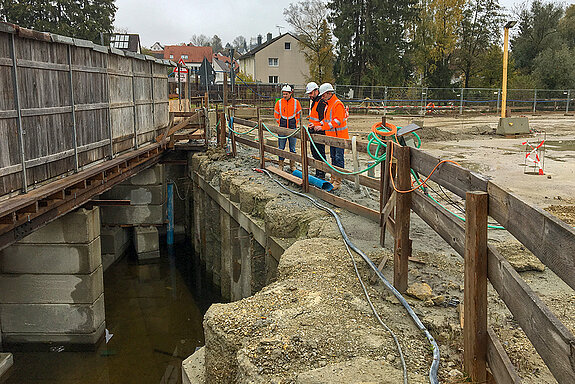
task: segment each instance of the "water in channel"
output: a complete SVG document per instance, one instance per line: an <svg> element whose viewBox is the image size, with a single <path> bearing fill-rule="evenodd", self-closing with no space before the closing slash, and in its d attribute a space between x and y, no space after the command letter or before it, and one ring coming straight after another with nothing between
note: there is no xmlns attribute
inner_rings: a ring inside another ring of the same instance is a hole
<svg viewBox="0 0 575 384"><path fill-rule="evenodd" d="M102 342L95 352L72 352L61 346L51 346L50 351L36 352L14 352L14 367L0 380L0 384L149 384L172 384L181 383L181 362L204 344L202 321L203 315L211 303L221 301L215 289L209 285L197 258L193 254L191 244L181 243L174 247L173 255L169 254L166 246L162 246L162 258L157 262L139 265L131 252L107 270L104 275L106 326L112 336L108 343Z"/></svg>

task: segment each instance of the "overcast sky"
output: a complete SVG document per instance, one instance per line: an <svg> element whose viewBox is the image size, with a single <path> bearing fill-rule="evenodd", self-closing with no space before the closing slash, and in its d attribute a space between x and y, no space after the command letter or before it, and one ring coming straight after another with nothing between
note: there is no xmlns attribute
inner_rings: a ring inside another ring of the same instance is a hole
<svg viewBox="0 0 575 384"><path fill-rule="evenodd" d="M189 42L191 35L203 34L211 38L215 33L222 39L223 43L232 42L235 37L242 35L249 41L250 37L256 37L259 33L264 36L270 31L274 37L278 35L278 25L283 27L281 32L286 32L289 28L283 17L283 10L291 2L295 1L276 2L272 0L244 0L240 1L204 0L170 0L166 1L150 0L116 0L117 11L114 26L140 35L142 45L149 48L154 42L158 41L164 45L185 42ZM512 6L524 2L520 0L500 0L500 4L510 10ZM563 3L572 4L575 0L568 0Z"/></svg>

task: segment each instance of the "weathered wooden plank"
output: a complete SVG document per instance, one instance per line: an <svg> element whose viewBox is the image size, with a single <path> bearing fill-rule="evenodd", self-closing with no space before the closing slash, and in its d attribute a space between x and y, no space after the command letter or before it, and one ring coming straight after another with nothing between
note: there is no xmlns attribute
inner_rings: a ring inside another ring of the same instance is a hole
<svg viewBox="0 0 575 384"><path fill-rule="evenodd" d="M329 203L371 220L375 222L379 222L379 212L375 210L365 207L320 189L310 185L310 193L316 196Z"/></svg>
<svg viewBox="0 0 575 384"><path fill-rule="evenodd" d="M440 165L431 177L431 180L436 182L454 193L464 199L466 191L487 191L487 179L482 175L475 173L451 163L447 162ZM413 169L417 172L427 177L431 173L433 169L441 160L422 151L412 148L411 153L411 164Z"/></svg>
<svg viewBox="0 0 575 384"><path fill-rule="evenodd" d="M487 186L489 197L490 215L502 225L546 265L570 286L575 289L575 229L552 215L539 208L529 205L516 196L510 193L490 181Z"/></svg>
<svg viewBox="0 0 575 384"><path fill-rule="evenodd" d="M110 109L114 109L132 107L134 106L134 103L132 101L129 101L125 102L121 102L111 103L110 105Z"/></svg>
<svg viewBox="0 0 575 384"><path fill-rule="evenodd" d="M333 173L334 171L327 165L321 160L317 160L312 158L308 158L308 163L311 167L322 170L328 173ZM374 189L379 190L379 184L377 180L373 178L362 175L359 175L360 184L368 187ZM338 177L351 181L355 181L355 176L344 173L340 173ZM350 171L339 167L334 167L343 172L348 172Z"/></svg>
<svg viewBox="0 0 575 384"><path fill-rule="evenodd" d="M3 110L5 111L0 111L0 119L7 119L16 118L17 116L18 115L16 110Z"/></svg>
<svg viewBox="0 0 575 384"><path fill-rule="evenodd" d="M107 109L109 105L105 101L100 103L80 104L76 104L75 106L75 110L78 111L83 111L98 110Z"/></svg>
<svg viewBox="0 0 575 384"><path fill-rule="evenodd" d="M575 338L571 333L556 317L534 292L530 288L509 263L493 246L488 245L488 276L490 281L536 349L556 379L561 383L575 383Z"/></svg>
<svg viewBox="0 0 575 384"><path fill-rule="evenodd" d="M30 68L46 70L59 71L68 71L69 69L68 64L62 64L46 62L37 61L22 59L17 59L17 66L24 68Z"/></svg>
<svg viewBox="0 0 575 384"><path fill-rule="evenodd" d="M411 241L409 237L410 225L411 192L399 192L396 199L395 216L395 224L394 260L394 286L398 291L403 292L407 291L408 281L408 261L411 254ZM410 158L410 147L397 147L398 160L397 171L397 182L399 191L407 191L411 189Z"/></svg>
<svg viewBox="0 0 575 384"><path fill-rule="evenodd" d="M4 57L0 57L0 66L7 66L11 67L13 65L12 63L12 59L10 58Z"/></svg>
<svg viewBox="0 0 575 384"><path fill-rule="evenodd" d="M487 330L488 337L487 352L487 360L490 369L497 384L521 384L522 381L516 372L514 367L511 362L500 341L494 331L490 327Z"/></svg>
<svg viewBox="0 0 575 384"><path fill-rule="evenodd" d="M266 145L264 145L264 147L265 151L274 154L288 159L296 162L300 161L300 156L299 156L295 153L294 153L270 146ZM253 148L258 148L258 145L255 141L255 147Z"/></svg>
<svg viewBox="0 0 575 384"><path fill-rule="evenodd" d="M83 65L72 65L72 70L76 72L97 73L105 74L109 71L104 67L94 67Z"/></svg>
<svg viewBox="0 0 575 384"><path fill-rule="evenodd" d="M54 114L70 113L72 110L71 106L64 106L60 107L53 107L33 108L21 109L21 114L23 117L32 116L53 115Z"/></svg>
<svg viewBox="0 0 575 384"><path fill-rule="evenodd" d="M274 166L266 166L265 169L272 173L273 173L295 184L299 186L302 186L302 179L301 179Z"/></svg>
<svg viewBox="0 0 575 384"><path fill-rule="evenodd" d="M486 192L467 192L466 205L464 272L464 314L465 322L463 330L464 338L464 364L465 370L474 382L485 382L487 378L486 364L487 354L487 241L488 197Z"/></svg>

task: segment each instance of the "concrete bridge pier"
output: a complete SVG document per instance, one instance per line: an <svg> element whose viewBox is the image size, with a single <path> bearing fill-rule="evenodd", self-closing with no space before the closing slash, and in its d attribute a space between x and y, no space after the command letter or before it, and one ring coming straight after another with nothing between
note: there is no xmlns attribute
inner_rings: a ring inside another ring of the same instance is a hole
<svg viewBox="0 0 575 384"><path fill-rule="evenodd" d="M106 226L106 235L113 234L113 236L105 236L103 247L116 255L130 242L126 227L133 226L133 241L138 258L140 261L160 258L158 226L165 225L165 177L163 165L157 165L139 173L131 178L116 186L109 191L101 195L101 199L118 200L131 200L131 206L107 206L101 207L101 214L102 224ZM117 234L122 238L118 242Z"/></svg>
<svg viewBox="0 0 575 384"><path fill-rule="evenodd" d="M100 240L100 216L98 206L90 210L81 208L58 219L0 252L0 321L2 341L5 347L16 344L50 344L67 346L71 345L89 347L96 345L105 332L104 292Z"/></svg>

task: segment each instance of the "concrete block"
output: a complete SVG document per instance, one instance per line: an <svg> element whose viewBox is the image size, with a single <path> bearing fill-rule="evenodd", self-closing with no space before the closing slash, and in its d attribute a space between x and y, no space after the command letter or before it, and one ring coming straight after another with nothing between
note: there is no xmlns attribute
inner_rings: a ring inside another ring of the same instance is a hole
<svg viewBox="0 0 575 384"><path fill-rule="evenodd" d="M34 344L49 344L72 345L95 346L102 339L105 333L106 323L102 322L95 331L86 333L37 333L15 332L8 333L4 335L5 345L9 346L12 344L23 344L27 343Z"/></svg>
<svg viewBox="0 0 575 384"><path fill-rule="evenodd" d="M52 244L57 243L75 244L82 243L89 243L99 236L100 230L100 221L99 208L95 207L91 210L87 210L82 208L68 214L50 223L44 227L32 233L19 241L19 243L48 243Z"/></svg>
<svg viewBox="0 0 575 384"><path fill-rule="evenodd" d="M139 226L134 228L134 243L137 254L155 251L159 250L159 240L158 229L153 226L145 227Z"/></svg>
<svg viewBox="0 0 575 384"><path fill-rule="evenodd" d="M519 134L526 134L530 133L528 119L527 117L508 117L504 118L500 118L496 132L496 134L502 135Z"/></svg>
<svg viewBox="0 0 575 384"><path fill-rule="evenodd" d="M81 303L90 304L95 302L97 298L103 294L103 270L100 265L92 274L63 275L29 274L4 274L0 275L0 303L5 304L79 304Z"/></svg>
<svg viewBox="0 0 575 384"><path fill-rule="evenodd" d="M30 335L26 342L37 342L39 339L34 335L43 334L89 334L95 332L105 320L104 296L102 293L95 302L91 304L0 304L0 320L2 327L4 342L10 342L9 335L12 333L26 333Z"/></svg>
<svg viewBox="0 0 575 384"><path fill-rule="evenodd" d="M182 384L205 384L205 347L202 347L199 349L186 359L182 363Z"/></svg>
<svg viewBox="0 0 575 384"><path fill-rule="evenodd" d="M153 251L140 253L137 254L138 260L139 261L143 261L155 259L160 258L160 252L159 250L155 250L157 251Z"/></svg>
<svg viewBox="0 0 575 384"><path fill-rule="evenodd" d="M102 254L114 254L120 256L126 251L130 244L130 232L129 228L125 228L117 226L108 227L104 226L101 230L100 240L101 244L101 250Z"/></svg>
<svg viewBox="0 0 575 384"><path fill-rule="evenodd" d="M128 185L145 185L164 184L164 169L163 165L157 165L139 173L127 180L121 184Z"/></svg>
<svg viewBox="0 0 575 384"><path fill-rule="evenodd" d="M2 377L4 373L6 373L9 368L13 365L13 357L11 353L0 353L0 378Z"/></svg>
<svg viewBox="0 0 575 384"><path fill-rule="evenodd" d="M67 244L48 244L16 243L0 251L0 271L3 273L16 273L21 274L32 273L55 274L89 274L96 270L101 264L101 253L100 238L97 237L89 243Z"/></svg>
<svg viewBox="0 0 575 384"><path fill-rule="evenodd" d="M164 211L162 206L158 205L144 205L142 206L131 206L109 207L102 207L102 223L108 225L113 225L132 224L136 225L141 224L163 224L164 220Z"/></svg>
<svg viewBox="0 0 575 384"><path fill-rule="evenodd" d="M160 205L164 202L164 185L144 185L140 186L130 185L121 185L116 186L109 191L101 195L101 199L120 200L130 200L132 205L145 205L149 204Z"/></svg>

